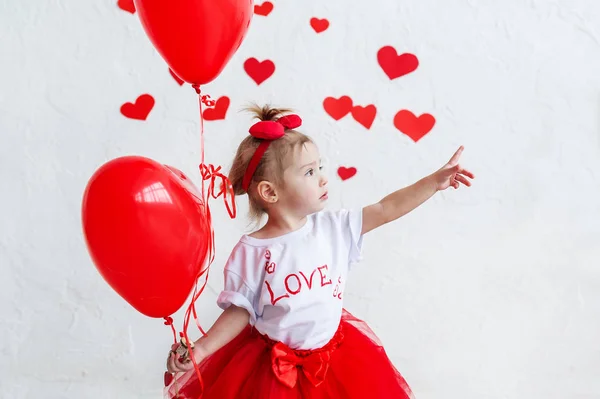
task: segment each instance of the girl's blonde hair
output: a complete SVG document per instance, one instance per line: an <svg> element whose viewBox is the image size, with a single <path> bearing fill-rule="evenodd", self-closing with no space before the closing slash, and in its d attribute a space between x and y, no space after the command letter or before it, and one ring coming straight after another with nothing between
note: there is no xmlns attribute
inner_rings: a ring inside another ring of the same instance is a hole
<svg viewBox="0 0 600 399"><path fill-rule="evenodd" d="M258 223L266 211L258 198L255 188L257 183L264 181L269 181L280 187L284 187L283 172L291 162L291 157L296 149L308 142L313 142L310 137L295 130L286 130L284 136L272 142L262 157L258 165L248 188L249 208L249 217ZM241 185L248 166L255 152L262 140L248 135L239 145L228 176L236 196L247 193ZM244 110L254 113L254 117L262 121L275 121L293 110L285 108L274 108L269 105L259 106L254 104Z"/></svg>

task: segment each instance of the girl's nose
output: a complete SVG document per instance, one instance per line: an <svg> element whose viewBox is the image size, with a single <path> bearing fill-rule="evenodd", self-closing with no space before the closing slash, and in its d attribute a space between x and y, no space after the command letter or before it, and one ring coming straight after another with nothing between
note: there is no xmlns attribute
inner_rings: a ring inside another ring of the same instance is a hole
<svg viewBox="0 0 600 399"><path fill-rule="evenodd" d="M327 184L328 182L328 181L327 177L323 174L321 174L320 181L320 186L323 186Z"/></svg>

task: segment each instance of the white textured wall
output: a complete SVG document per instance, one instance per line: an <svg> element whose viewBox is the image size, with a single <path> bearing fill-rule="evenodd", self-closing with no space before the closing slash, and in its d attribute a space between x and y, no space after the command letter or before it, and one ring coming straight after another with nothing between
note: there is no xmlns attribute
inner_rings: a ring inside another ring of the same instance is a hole
<svg viewBox="0 0 600 399"><path fill-rule="evenodd" d="M304 130L314 137L330 160L330 207L366 205L440 167L461 143L466 146L462 162L478 175L473 188L441 193L412 214L367 236L364 264L353 273L346 297L346 307L371 323L419 399L598 399L600 394L600 2L588 0L466 0L290 1L276 1L269 16L255 16L246 40L222 74L204 89L213 97L228 96L232 101L224 121L206 122L206 160L227 167L237 144L245 136L250 120L238 111L248 100L294 107L305 118ZM117 8L116 1L2 0L0 4L0 289L0 398L157 398L161 396L163 365L172 336L161 320L142 317L110 289L93 266L84 245L80 219L81 195L89 177L102 163L121 155L140 154L181 168L198 182L198 115L194 90L177 84L143 32L136 15ZM230 222L221 201L212 201L218 251L207 292L199 301L201 320L207 327L219 315L214 300L222 284L221 265L246 225L243 202L239 218ZM375 104L378 113L369 131L349 116L335 122L323 109L324 98L348 95L359 105ZM417 56L420 64L415 72L391 81L377 63L377 50L388 45ZM400 109L432 114L438 122L430 133L416 143L394 127L393 117ZM146 92L157 102L145 121L124 118L118 109ZM258 85L245 74L242 64L251 57L276 63L275 75ZM328 18L330 27L318 35L309 25L311 17ZM335 175L338 166L357 167L357 175L343 182Z"/></svg>

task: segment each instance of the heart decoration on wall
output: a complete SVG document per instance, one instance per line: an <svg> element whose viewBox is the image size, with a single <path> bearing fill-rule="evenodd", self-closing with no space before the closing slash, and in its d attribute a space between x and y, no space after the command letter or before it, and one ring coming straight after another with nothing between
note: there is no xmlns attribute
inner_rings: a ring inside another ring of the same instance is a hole
<svg viewBox="0 0 600 399"><path fill-rule="evenodd" d="M140 120L146 120L149 114L153 108L155 104L155 100L151 95L147 94L142 94L136 99L135 103L127 102L121 106L120 111L124 116L131 119Z"/></svg>
<svg viewBox="0 0 600 399"><path fill-rule="evenodd" d="M321 33L328 29L329 25L329 21L326 19L319 19L314 17L310 19L310 24L313 29L316 33Z"/></svg>
<svg viewBox="0 0 600 399"><path fill-rule="evenodd" d="M356 175L357 171L358 170L354 167L348 167L340 166L337 171L338 172L338 176L342 179L342 181L349 179Z"/></svg>
<svg viewBox="0 0 600 399"><path fill-rule="evenodd" d="M247 59L244 63L244 69L250 78L254 80L258 86L272 76L275 71L275 64L270 60L266 60L259 62L256 58L251 58Z"/></svg>
<svg viewBox="0 0 600 399"><path fill-rule="evenodd" d="M215 104L213 108L208 108L203 111L203 118L208 121L221 120L225 119L226 114L230 104L230 99L226 96L222 96L216 100Z"/></svg>
<svg viewBox="0 0 600 399"><path fill-rule="evenodd" d="M123 10L132 14L134 14L136 11L135 5L133 0L118 0L117 4L119 8Z"/></svg>
<svg viewBox="0 0 600 399"><path fill-rule="evenodd" d="M375 118L377 111L376 107L372 104L364 107L356 105L352 108L351 113L354 119L359 123L365 127L365 128L370 129Z"/></svg>
<svg viewBox="0 0 600 399"><path fill-rule="evenodd" d="M264 16L268 16L274 8L273 3L269 2L270 1L265 1L265 2L259 5L259 4L254 5L254 14Z"/></svg>
<svg viewBox="0 0 600 399"><path fill-rule="evenodd" d="M418 58L414 55L409 53L406 53L399 55L394 47L390 46L384 46L378 51L377 56L378 63L390 80L392 80L408 74L416 70L419 64Z"/></svg>
<svg viewBox="0 0 600 399"><path fill-rule="evenodd" d="M327 114L335 120L339 120L351 112L353 105L353 101L348 95L344 95L339 98L327 97L323 102L323 106Z"/></svg>
<svg viewBox="0 0 600 399"><path fill-rule="evenodd" d="M401 110L394 116L394 126L409 137L415 142L419 141L424 136L431 131L435 124L435 119L431 114L425 113L417 117L414 113L408 110Z"/></svg>

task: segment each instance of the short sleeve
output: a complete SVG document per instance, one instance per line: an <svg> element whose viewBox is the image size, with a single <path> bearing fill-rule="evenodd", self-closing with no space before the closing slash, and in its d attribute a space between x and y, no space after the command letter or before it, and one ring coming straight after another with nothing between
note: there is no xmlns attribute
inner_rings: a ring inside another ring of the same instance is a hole
<svg viewBox="0 0 600 399"><path fill-rule="evenodd" d="M254 325L256 321L256 313L253 304L255 300L256 296L255 292L247 285L242 277L227 269L224 269L224 288L217 299L217 305L224 310L233 305L246 309L250 315L250 324Z"/></svg>
<svg viewBox="0 0 600 399"><path fill-rule="evenodd" d="M255 306L257 302L257 293L259 290L259 284L260 277L256 272L260 269L256 267L257 261L259 256L255 248L244 244L240 242L234 248L224 268L224 286L222 291L217 298L217 305L224 310L228 308L232 305L246 309L250 315L250 323L254 326L257 316Z"/></svg>
<svg viewBox="0 0 600 399"><path fill-rule="evenodd" d="M354 209L344 209L337 212L337 217L340 228L341 228L345 243L348 247L349 251L349 263L351 264L360 262L362 258L363 235L362 234L362 208L358 208Z"/></svg>

